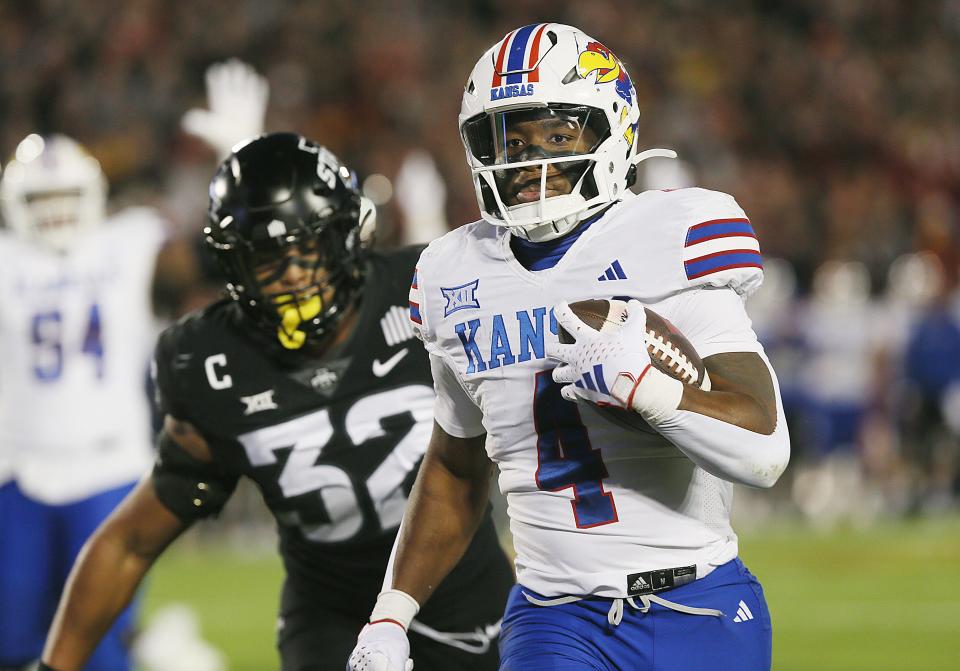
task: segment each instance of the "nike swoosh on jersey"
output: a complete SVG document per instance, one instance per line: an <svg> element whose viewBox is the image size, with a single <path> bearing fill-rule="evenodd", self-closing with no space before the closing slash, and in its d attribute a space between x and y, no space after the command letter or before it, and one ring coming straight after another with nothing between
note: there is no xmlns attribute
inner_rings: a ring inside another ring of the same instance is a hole
<svg viewBox="0 0 960 671"><path fill-rule="evenodd" d="M404 348L382 363L377 358L373 362L373 374L377 377L385 377L408 353L408 348Z"/></svg>

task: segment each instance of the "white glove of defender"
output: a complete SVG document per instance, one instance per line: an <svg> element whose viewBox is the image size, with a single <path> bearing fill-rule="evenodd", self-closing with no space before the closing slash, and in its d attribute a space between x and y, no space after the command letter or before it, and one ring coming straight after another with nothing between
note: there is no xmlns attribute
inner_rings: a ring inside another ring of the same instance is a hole
<svg viewBox="0 0 960 671"><path fill-rule="evenodd" d="M409 657L409 642L405 630L398 623L391 621L379 621L365 626L358 637L357 644L349 658L347 671L412 671L414 663Z"/></svg>
<svg viewBox="0 0 960 671"><path fill-rule="evenodd" d="M264 129L264 122L269 95L269 86L266 78L260 75L252 66L237 59L231 59L224 62L211 65L206 72L206 91L209 110L197 108L191 109L184 114L181 124L185 131L203 140L217 152L219 159L227 156L235 145L244 140L260 135Z"/></svg>
<svg viewBox="0 0 960 671"><path fill-rule="evenodd" d="M598 331L587 325L572 312L565 301L557 305L554 312L559 324L575 338L575 344L549 343L546 348L546 355L563 363L552 371L554 381L565 385L561 390L562 397L570 401L581 398L599 405L611 405L636 411L651 423L655 423L677 409L683 394L683 383L661 372L652 366L645 342L646 317L643 305L638 300L631 300L626 304L627 318L619 327Z"/></svg>

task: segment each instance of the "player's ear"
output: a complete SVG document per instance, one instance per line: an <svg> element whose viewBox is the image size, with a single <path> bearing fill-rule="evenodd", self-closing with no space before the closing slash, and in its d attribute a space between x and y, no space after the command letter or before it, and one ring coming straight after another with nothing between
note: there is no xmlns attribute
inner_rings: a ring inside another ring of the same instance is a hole
<svg viewBox="0 0 960 671"><path fill-rule="evenodd" d="M376 227L376 208L372 200L364 196L360 196L360 203L359 226L359 240L364 247L371 246Z"/></svg>

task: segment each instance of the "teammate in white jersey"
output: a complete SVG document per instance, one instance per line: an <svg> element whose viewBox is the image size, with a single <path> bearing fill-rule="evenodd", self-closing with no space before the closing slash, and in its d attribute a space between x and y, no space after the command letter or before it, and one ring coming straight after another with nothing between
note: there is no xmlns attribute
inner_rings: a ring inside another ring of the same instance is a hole
<svg viewBox="0 0 960 671"><path fill-rule="evenodd" d="M151 308L151 287L157 255L166 237L165 224L154 211L144 208L128 209L105 221L106 182L97 161L69 137L31 135L21 142L0 183L4 219L9 230L0 237L0 437L13 477L0 490L0 667L18 668L38 658L63 582L82 543L150 465L152 457L149 408L146 396L147 364L155 331ZM125 668L123 635L130 635L129 612L94 657L94 668Z"/></svg>
<svg viewBox="0 0 960 671"><path fill-rule="evenodd" d="M742 301L762 282L762 262L750 221L731 196L701 189L630 194L637 163L650 153L636 154L637 94L621 62L602 44L567 25L537 24L515 29L482 56L467 81L459 123L483 219L436 240L422 254L411 292L411 318L431 357L438 396L433 437L408 507L392 570L350 661L354 670L402 670L407 662L405 627L469 542L485 501L488 462L498 465L500 490L507 496L519 580L505 612L501 640L501 669L769 669L771 639L769 614L759 584L737 558L737 537L728 523L733 482L770 487L786 467L790 446L775 377L745 313ZM686 386L651 367L644 343L644 304L668 319L686 335L704 359L713 385L710 392ZM599 334L580 323L566 305L578 299L628 297L624 327ZM599 402L631 409L648 422L642 430L617 424L596 409ZM559 325L576 336L575 345L557 343Z"/></svg>
<svg viewBox="0 0 960 671"><path fill-rule="evenodd" d="M3 216L8 231L0 235L0 539L0 669L26 667L38 660L68 573L84 542L154 462L147 385L149 356L159 328L153 317L153 299L176 301L199 282L190 240L167 237L166 225L154 210L133 207L106 219L107 183L98 163L76 142L61 135L30 135L19 145L0 182ZM245 63L233 61L212 65L207 74L208 111L190 110L184 128L224 155L235 141L260 133L267 101L266 81ZM84 671L121 671L130 667L128 650L133 631L133 610L125 609L92 655Z"/></svg>

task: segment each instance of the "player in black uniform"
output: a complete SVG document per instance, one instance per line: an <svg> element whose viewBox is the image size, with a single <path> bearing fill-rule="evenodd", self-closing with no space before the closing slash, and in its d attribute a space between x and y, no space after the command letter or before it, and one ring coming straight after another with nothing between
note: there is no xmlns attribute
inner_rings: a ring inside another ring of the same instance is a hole
<svg viewBox="0 0 960 671"><path fill-rule="evenodd" d="M407 320L409 283L420 248L386 253L369 252L365 241L374 210L357 192L353 175L326 149L295 134L264 135L235 150L221 165L212 182L207 242L225 273L229 297L185 318L162 333L156 351L156 385L164 421L155 468L91 539L74 569L47 643L43 661L55 670L76 671L131 595L155 558L195 520L219 512L242 475L255 481L277 521L286 576L281 602L278 641L284 671L342 670L378 594L405 503L432 430L433 387L428 356L415 342ZM497 541L488 511L477 536L455 572L445 580L411 626L411 648L417 671L497 669L496 635L513 573Z"/></svg>

